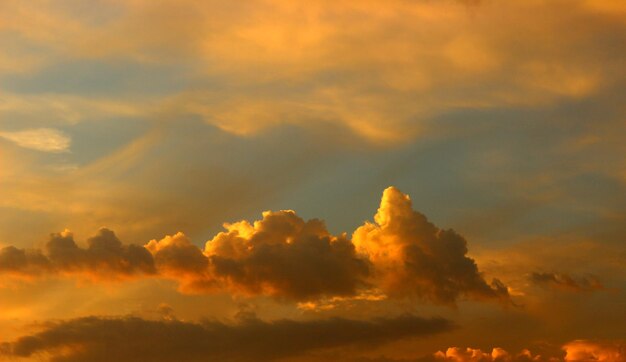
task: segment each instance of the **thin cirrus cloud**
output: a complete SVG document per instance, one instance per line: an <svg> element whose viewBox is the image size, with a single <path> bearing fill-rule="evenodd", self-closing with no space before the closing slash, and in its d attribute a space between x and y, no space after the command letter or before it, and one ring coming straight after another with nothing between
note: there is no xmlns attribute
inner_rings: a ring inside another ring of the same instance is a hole
<svg viewBox="0 0 626 362"><path fill-rule="evenodd" d="M224 291L239 295L263 295L281 299L304 301L325 297L348 296L379 290L393 298L413 297L437 303L451 305L464 296L474 299L510 302L507 287L496 279L489 286L479 271L473 259L467 257L467 242L454 231L438 229L422 215L412 210L410 198L393 187L385 189L374 223L367 223L356 230L351 241L345 234L331 235L321 220L304 221L292 211L264 212L263 219L251 223L244 221L225 225L227 231L218 234L201 250L182 233L149 242L143 247L132 245L124 246L111 230L103 229L94 237L89 239L87 249L77 247L70 232L53 234L43 250L23 250L10 246L0 250L0 271L9 275L33 277L55 274L81 276L97 280L107 279L114 280L130 277L159 277L178 281L181 291L188 293L206 293Z"/></svg>
<svg viewBox="0 0 626 362"><path fill-rule="evenodd" d="M454 326L450 321L439 318L424 319L409 314L397 317L366 320L357 320L338 318L308 321L280 320L266 322L253 317L246 317L234 325L215 321L196 323L173 320L147 320L135 317L106 318L86 317L44 324L42 330L31 335L25 335L13 341L0 344L0 357L26 357L51 356L54 361L61 362L84 361L204 361L208 360L231 361L267 361L289 356L299 355L311 350L346 346L350 345L373 346L408 337L423 337L452 330Z"/></svg>
<svg viewBox="0 0 626 362"><path fill-rule="evenodd" d="M19 146L25 148L45 152L59 153L69 151L71 143L71 138L63 132L56 129L46 128L40 128L36 129L30 129L18 131L0 131L0 138L10 141Z"/></svg>

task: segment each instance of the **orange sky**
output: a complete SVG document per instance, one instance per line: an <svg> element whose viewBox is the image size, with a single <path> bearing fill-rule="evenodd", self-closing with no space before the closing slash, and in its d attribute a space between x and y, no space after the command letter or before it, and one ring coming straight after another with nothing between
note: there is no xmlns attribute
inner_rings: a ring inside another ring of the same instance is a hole
<svg viewBox="0 0 626 362"><path fill-rule="evenodd" d="M255 0L240 2L172 0L0 1L0 226L0 361L347 361L351 362L480 361L626 361L626 141L626 71L626 7L621 0L469 0L311 1Z"/></svg>

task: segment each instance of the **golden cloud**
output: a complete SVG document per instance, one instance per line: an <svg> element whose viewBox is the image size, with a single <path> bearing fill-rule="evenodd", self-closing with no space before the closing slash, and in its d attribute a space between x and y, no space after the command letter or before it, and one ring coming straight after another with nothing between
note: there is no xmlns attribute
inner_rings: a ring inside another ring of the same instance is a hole
<svg viewBox="0 0 626 362"><path fill-rule="evenodd" d="M538 355L533 355L530 351L526 349L515 355L511 354L505 350L499 347L493 348L491 352L484 352L480 349L468 348L464 349L456 347L450 347L445 352L439 351L433 355L435 361L462 362L516 362L549 361Z"/></svg>
<svg viewBox="0 0 626 362"><path fill-rule="evenodd" d="M489 286L480 273L473 259L467 257L467 242L454 231L439 229L427 220L425 216L413 210L409 197L392 187L385 190L374 223L369 222L355 230L351 242L345 234L333 235L328 232L324 223L316 219L305 221L290 210L263 213L263 218L252 223L245 221L224 225L226 229L207 242L203 251L181 233L151 241L144 246L123 245L111 230L101 229L97 235L87 240L87 248L78 247L69 231L53 234L43 250L23 250L10 246L0 250L0 270L7 274L31 277L53 274L86 275L92 278L113 280L128 277L155 276L175 280L185 293L202 293L224 291L244 295L260 295L299 301L307 301L321 298L358 297L365 295L378 295L380 299L413 297L441 304L453 304L463 296L480 300L510 301L507 288L496 279Z"/></svg>
<svg viewBox="0 0 626 362"><path fill-rule="evenodd" d="M76 61L102 60L149 64L182 64L191 79L227 79L225 89L195 87L191 90L172 92L156 101L162 109L200 116L208 123L237 134L252 134L277 124L337 123L370 141L388 144L413 138L425 131L426 121L459 108L492 108L548 104L593 95L624 77L619 55L623 54L624 35L623 7L618 1L558 0L492 2L466 1L387 1L384 5L375 1L318 1L295 4L291 1L279 0L250 1L236 9L219 1L103 1L86 13L76 14L74 6L67 2L3 3L0 8L0 31L11 35L24 48L39 47L47 50L48 63L32 65L38 69L70 59ZM35 55L16 50L13 54L28 63ZM468 8L467 3L479 5Z"/></svg>
<svg viewBox="0 0 626 362"><path fill-rule="evenodd" d="M562 348L566 355L558 354L544 356L532 353L527 349L522 350L519 354L512 354L505 350L499 347L493 348L491 352L484 352L480 349L451 347L445 351L439 351L432 356L424 358L422 361L475 362L586 362L623 362L626 357L623 344L616 342L598 342L583 340L575 340L565 343Z"/></svg>
<svg viewBox="0 0 626 362"><path fill-rule="evenodd" d="M410 198L392 186L384 191L380 207L375 216L375 223L367 223L356 230L353 235L353 241L359 251L367 256L375 266L377 285L388 294L394 296L413 295L440 303L454 303L462 294L478 299L501 299L507 301L509 297L507 288L495 278L490 287L485 281L479 272L475 261L467 256L467 243L464 238L452 230L441 230L427 220L425 216L413 210Z"/></svg>
<svg viewBox="0 0 626 362"><path fill-rule="evenodd" d="M4 139L12 142L21 147L46 152L53 152L55 153L68 151L71 143L71 139L61 131L55 129L45 128L39 129L30 129L18 131L0 131L0 139Z"/></svg>
<svg viewBox="0 0 626 362"><path fill-rule="evenodd" d="M589 362L593 361L602 362L622 362L626 359L625 344L615 343L598 342L582 340L576 340L568 343L563 346L563 350L566 352L565 359L566 362Z"/></svg>

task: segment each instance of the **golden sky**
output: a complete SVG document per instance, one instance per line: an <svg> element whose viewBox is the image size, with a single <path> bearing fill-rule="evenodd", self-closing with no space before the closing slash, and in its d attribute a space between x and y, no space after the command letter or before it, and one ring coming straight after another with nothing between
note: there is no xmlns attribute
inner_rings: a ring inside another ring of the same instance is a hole
<svg viewBox="0 0 626 362"><path fill-rule="evenodd" d="M144 361L553 362L626 362L626 3L621 0L309 0L194 1L190 0L0 0L0 361Z"/></svg>

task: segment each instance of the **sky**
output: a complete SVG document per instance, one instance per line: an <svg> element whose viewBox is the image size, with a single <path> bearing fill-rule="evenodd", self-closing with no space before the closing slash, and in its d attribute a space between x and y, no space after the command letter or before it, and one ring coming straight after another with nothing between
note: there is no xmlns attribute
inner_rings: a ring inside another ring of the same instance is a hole
<svg viewBox="0 0 626 362"><path fill-rule="evenodd" d="M626 3L621 0L311 0L192 1L188 0L1 0L0 9L0 361L72 361L485 362L626 362Z"/></svg>

